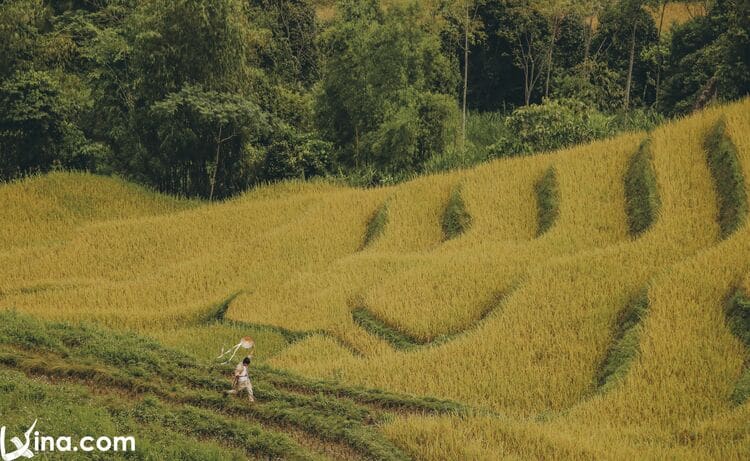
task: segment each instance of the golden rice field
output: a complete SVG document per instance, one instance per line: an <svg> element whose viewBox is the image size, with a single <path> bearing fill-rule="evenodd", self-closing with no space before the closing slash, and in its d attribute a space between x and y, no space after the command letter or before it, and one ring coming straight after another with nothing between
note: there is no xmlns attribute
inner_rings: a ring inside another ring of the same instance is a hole
<svg viewBox="0 0 750 461"><path fill-rule="evenodd" d="M268 364L301 375L408 394L454 400L475 409L467 415L398 415L379 428L389 439L416 459L746 459L750 449L750 401L738 404L730 398L745 367L750 366L750 351L727 326L725 310L728 295L738 289L750 294L750 228L744 225L723 239L718 219L720 198L707 159L705 138L722 115L745 177L750 179L750 99L665 124L651 133L635 133L558 152L490 162L473 169L423 177L392 187L362 190L321 183L287 183L260 188L226 202L213 204L163 197L117 180L70 173L56 173L0 186L0 308L68 322L93 321L109 327L138 331L207 360L244 331L256 331L257 355ZM624 175L644 139L651 139L652 164L661 205L652 226L637 238L629 234ZM616 342L625 307L641 293L646 293L648 309L635 328L636 351L622 375L603 386L598 377ZM557 218L549 230L538 236L537 182L552 168L559 199ZM459 237L447 240L440 222L452 193L458 187L472 225ZM356 319L358 310L415 343L404 349ZM384 205L388 215L380 234L364 246L364 234L372 216ZM305 333L286 343L278 332ZM222 301L227 309L215 322Z"/></svg>

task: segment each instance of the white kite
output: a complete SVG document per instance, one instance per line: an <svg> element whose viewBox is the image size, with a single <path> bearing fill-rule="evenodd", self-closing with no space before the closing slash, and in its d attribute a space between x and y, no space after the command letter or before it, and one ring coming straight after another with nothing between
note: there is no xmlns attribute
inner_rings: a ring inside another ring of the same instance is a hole
<svg viewBox="0 0 750 461"><path fill-rule="evenodd" d="M231 352L232 353L230 358L221 364L224 365L230 363L240 348L248 350L253 348L255 343L254 339L248 336L241 338L240 342L226 350L222 349L222 354L216 358L221 359L227 355Z"/></svg>

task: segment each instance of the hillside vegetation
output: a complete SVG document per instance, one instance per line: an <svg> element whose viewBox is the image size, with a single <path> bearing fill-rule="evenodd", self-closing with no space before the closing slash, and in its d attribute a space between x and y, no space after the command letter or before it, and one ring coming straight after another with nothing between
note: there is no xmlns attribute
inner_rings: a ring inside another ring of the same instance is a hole
<svg viewBox="0 0 750 461"><path fill-rule="evenodd" d="M73 174L54 174L8 184L0 189L24 213L10 212L0 225L0 309L13 310L0 321L0 381L20 382L52 372L65 386L34 383L59 401L99 401L110 417L144 430L154 424L192 439L197 453L230 450L236 454L289 457L460 459L538 458L613 459L743 459L750 450L750 313L750 231L746 219L750 162L750 99L667 123L649 133L638 132L549 154L498 160L467 170L421 177L395 186L363 190L316 182L291 182L255 189L231 200L214 204L167 199L109 179ZM208 365L219 350L246 333L255 336L260 367L255 369L261 404L246 412L238 401L220 401L220 368ZM152 356L135 355L121 362L97 341L100 329L119 329L129 350L156 350ZM221 435L186 430L194 418L211 418L211 432L222 426ZM81 391L93 381L112 389L115 401ZM35 204L40 187L61 198ZM245 412L256 426L236 425ZM84 321L97 327L72 327ZM43 365L53 360L61 371ZM157 430L150 438L168 437Z"/></svg>

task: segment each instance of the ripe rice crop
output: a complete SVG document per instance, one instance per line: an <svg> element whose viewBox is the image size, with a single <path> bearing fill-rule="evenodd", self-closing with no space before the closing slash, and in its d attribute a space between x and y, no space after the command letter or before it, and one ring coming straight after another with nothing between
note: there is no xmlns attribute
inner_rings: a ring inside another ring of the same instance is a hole
<svg viewBox="0 0 750 461"><path fill-rule="evenodd" d="M204 357L247 328L265 332L267 363L311 378L461 402L475 411L453 415L400 414L381 428L399 449L419 459L575 458L594 459L653 458L740 459L750 451L750 403L737 404L731 397L746 368L747 348L727 325L726 297L739 287L750 293L750 231L743 217L724 240L718 218L721 193L709 166L706 141L721 116L736 153L736 175L750 176L750 99L667 123L648 134L636 133L539 156L497 160L469 170L422 177L396 186L364 190L319 183L290 183L259 189L227 202L211 204L168 199L106 179L71 174L47 176L1 186L0 192L19 205L5 211L0 232L0 306L48 319L76 322L84 320L147 334ZM627 180L633 157L647 137L651 146L645 198L658 194L658 210L633 239L629 222ZM537 183L554 170L556 218L546 232L537 236L539 209ZM459 184L462 210L472 221L457 238L446 240L441 222ZM383 328L400 332L417 346L401 348L362 325L360 307ZM365 239L373 220L387 204L387 222L373 239ZM207 317L213 306L235 293L222 319ZM649 305L630 322L631 301L644 293ZM36 187L66 194L56 203L42 201ZM608 366L612 350L625 351L627 367ZM746 180L733 193L747 199ZM486 308L500 293L505 295L496 309ZM616 379L601 378L605 368L613 368Z"/></svg>

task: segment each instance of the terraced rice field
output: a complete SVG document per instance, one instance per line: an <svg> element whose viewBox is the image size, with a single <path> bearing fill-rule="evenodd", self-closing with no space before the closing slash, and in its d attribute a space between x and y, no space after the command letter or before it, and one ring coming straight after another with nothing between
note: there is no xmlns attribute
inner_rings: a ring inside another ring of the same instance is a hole
<svg viewBox="0 0 750 461"><path fill-rule="evenodd" d="M162 197L118 181L77 174L55 174L0 186L0 305L7 325L20 325L1 336L2 382L36 386L63 402L84 399L103 413L88 418L141 430L157 424L193 442L195 453L244 456L403 459L563 459L745 459L750 450L750 277L750 229L747 224L750 165L750 99L668 123L649 133L636 133L559 152L490 162L474 169L424 177L393 187L363 190L322 183L288 183L261 188L224 203L210 204ZM239 401L220 399L222 368L211 363L220 348L249 333L255 338L260 405L247 410ZM125 336L132 358L98 354L90 342L112 329Z"/></svg>

